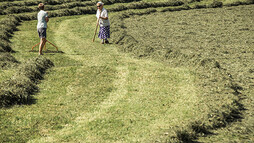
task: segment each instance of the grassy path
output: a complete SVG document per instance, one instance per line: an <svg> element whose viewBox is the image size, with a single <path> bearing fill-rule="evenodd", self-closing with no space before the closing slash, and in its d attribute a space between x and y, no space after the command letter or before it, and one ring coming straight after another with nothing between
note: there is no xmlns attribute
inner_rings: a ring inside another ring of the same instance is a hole
<svg viewBox="0 0 254 143"><path fill-rule="evenodd" d="M87 16L80 16L56 18L50 20L48 31L48 40L57 45L63 53L55 53L53 47L48 46L49 50L44 56L53 61L55 65L45 77L40 85L40 92L35 96L37 100L35 104L22 106L16 106L12 108L0 110L1 120L1 128L0 140L10 142L100 142L143 142L159 140L169 133L171 128L178 125L182 126L188 123L190 119L200 118L199 100L197 90L194 84L195 78L195 74L187 69L174 69L153 61L136 59L127 54L119 53L115 45L100 45L98 39L93 43L90 41L94 31L95 22L94 15ZM36 31L29 27L36 24L36 20L22 23L12 40L14 49L16 51L15 56L19 61L23 61L31 57L37 56L37 52L28 52L31 46L38 40Z"/></svg>

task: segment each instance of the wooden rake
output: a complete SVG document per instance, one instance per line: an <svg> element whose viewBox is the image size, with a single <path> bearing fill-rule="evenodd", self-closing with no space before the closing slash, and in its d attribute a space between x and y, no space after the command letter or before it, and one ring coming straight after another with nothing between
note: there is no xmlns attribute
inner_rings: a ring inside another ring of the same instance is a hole
<svg viewBox="0 0 254 143"><path fill-rule="evenodd" d="M92 41L94 42L96 34L98 27L100 18L98 18L95 31L94 34ZM99 15L100 16L101 15L101 11Z"/></svg>

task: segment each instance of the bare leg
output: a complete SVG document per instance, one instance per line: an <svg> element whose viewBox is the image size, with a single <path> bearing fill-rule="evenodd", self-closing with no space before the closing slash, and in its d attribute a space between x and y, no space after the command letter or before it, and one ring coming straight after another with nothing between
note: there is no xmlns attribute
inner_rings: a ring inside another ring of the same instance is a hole
<svg viewBox="0 0 254 143"><path fill-rule="evenodd" d="M46 38L41 38L40 42L39 51L39 55L43 55L42 52L42 50L46 42Z"/></svg>
<svg viewBox="0 0 254 143"><path fill-rule="evenodd" d="M101 44L104 44L104 39L102 39Z"/></svg>

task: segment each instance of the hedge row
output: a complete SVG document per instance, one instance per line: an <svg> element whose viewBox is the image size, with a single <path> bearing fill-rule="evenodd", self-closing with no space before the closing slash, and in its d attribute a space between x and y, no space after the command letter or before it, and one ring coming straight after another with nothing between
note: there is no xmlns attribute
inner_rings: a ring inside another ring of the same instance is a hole
<svg viewBox="0 0 254 143"><path fill-rule="evenodd" d="M0 107L6 107L11 106L15 104L28 104L32 102L32 98L31 95L38 91L38 88L36 84L40 81L39 80L43 79L43 75L47 69L53 66L53 63L49 60L41 56L36 58L31 59L24 63L19 66L16 72L13 77L8 80L1 83L0 84Z"/></svg>
<svg viewBox="0 0 254 143"><path fill-rule="evenodd" d="M130 52L139 57L145 56L158 59L159 58L163 58L164 61L168 61L175 66L183 65L183 63L185 67L188 66L195 67L199 70L196 70L201 78L207 80L200 87L210 90L204 98L208 98L212 100L221 99L225 99L218 103L215 102L214 105L209 105L207 102L207 113L200 119L191 121L190 123L185 126L181 127L177 127L172 130L168 131L169 135L166 142L191 142L199 136L202 136L210 132L210 130L225 126L236 119L241 117L241 113L242 107L240 103L241 87L235 83L233 78L229 77L227 71L221 67L219 62L214 59L204 58L198 55L187 55L176 49L169 49L164 53L163 57L159 57L154 54L157 50L152 49L152 47L141 45L135 38L128 34L124 24L124 19L129 17L133 15L144 15L153 13L159 11L155 9L149 9L144 11L130 11L119 14L112 18L111 19L111 23L112 31L112 35L111 39L115 44L119 44L122 51L126 52ZM191 7L181 6L179 7L171 8L167 8L160 11L161 12L177 10L185 9L189 9ZM216 85L220 85L220 91L218 91L217 87L214 87L214 82L210 81L217 78ZM220 93L218 97L214 95L218 92ZM228 101L225 104L224 100Z"/></svg>

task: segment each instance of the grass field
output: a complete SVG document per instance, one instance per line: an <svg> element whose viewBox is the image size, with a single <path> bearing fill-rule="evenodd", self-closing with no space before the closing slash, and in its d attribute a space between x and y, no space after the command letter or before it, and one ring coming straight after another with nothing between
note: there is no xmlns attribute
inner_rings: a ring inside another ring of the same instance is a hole
<svg viewBox="0 0 254 143"><path fill-rule="evenodd" d="M244 104L244 108L248 110L244 114L246 118L236 126L228 130L227 137L224 132L228 129L225 129L219 133L224 135L217 137L213 135L211 142L216 142L224 140L226 142L233 140L237 142L245 140L250 141L246 136L251 136L253 133L248 125L252 124L253 120L252 112L253 106L249 104L253 99L253 61L253 42L254 30L251 25L253 24L253 6L241 6L232 8L210 9L192 10L190 13L185 11L166 13L156 13L148 15L144 14L143 16L134 15L121 20L122 25L119 27L125 27L125 35L121 40L116 43L122 43L121 50L133 53L137 57L142 57L151 58L157 61L163 61L172 67L183 67L193 69L199 77L195 83L200 86L199 90L205 97L206 104L209 105L209 111L214 109L223 110L224 104L229 104L235 96L232 91L228 91L227 86L228 82L232 82L232 80L243 88L239 97L240 102ZM217 64L219 70L205 69L199 66L204 62L212 67ZM234 136L235 132L244 132L243 135ZM217 62L206 63L208 59ZM202 142L208 141L205 137ZM226 78L231 75L231 79ZM116 22L121 23L117 19Z"/></svg>
<svg viewBox="0 0 254 143"><path fill-rule="evenodd" d="M253 142L253 136L253 65L253 42L253 5L245 6L211 9L203 9L173 12L169 12L164 7L153 9L159 11L147 15L143 9L140 14L138 10L125 12L125 18L118 19L121 13L110 13L112 35L111 44L102 45L98 38L93 44L92 39L96 22L95 15L86 15L50 18L48 25L48 40L58 46L59 52L48 43L44 56L54 63L54 67L47 70L43 80L38 83L39 89L34 96L35 100L28 105L17 105L0 109L0 142L150 142L176 142L183 141L212 142ZM36 30L36 21L23 21L11 39L11 46L15 53L11 53L20 63L24 63L30 59L38 56L38 47L31 51L32 46L39 42ZM16 66L0 70L0 81L3 82L9 79L16 71ZM121 32L126 33L117 45L114 41L121 36ZM108 6L109 9L117 6L117 4Z"/></svg>
<svg viewBox="0 0 254 143"><path fill-rule="evenodd" d="M44 141L54 141L58 142L67 141L81 141L85 139L92 142L113 141L122 140L127 142L132 141L147 141L155 138L163 132L169 126L173 126L191 118L198 117L198 110L196 104L198 100L195 93L197 88L194 85L195 75L187 69L181 68L170 68L160 63L147 60L138 60L127 55L117 52L117 47L113 45L102 45L97 41L91 44L94 22L94 15L89 16L69 17L49 19L52 24L49 27L49 40L57 45L63 53L45 53L45 56L54 62L55 66L40 85L40 92L36 95L37 103L29 106L16 106L10 109L1 109L1 124L5 124L8 128L2 127L1 140L8 141L25 142L31 139L31 142ZM26 59L37 55L37 52L29 52L31 47L38 41L36 33L33 29L28 30L30 25L34 25L36 21L25 22L19 27L20 31L15 33L15 37L12 39L13 47L16 51L15 56L19 61L25 61ZM55 51L54 47L48 46L50 51ZM196 112L189 112L189 108L193 108ZM171 121L177 116L180 120ZM180 107L184 104L189 105L186 107ZM30 134L30 136L23 137L26 134ZM15 131L15 136L9 136L14 133ZM81 133L83 136L76 136ZM169 111L167 107L171 107Z"/></svg>

